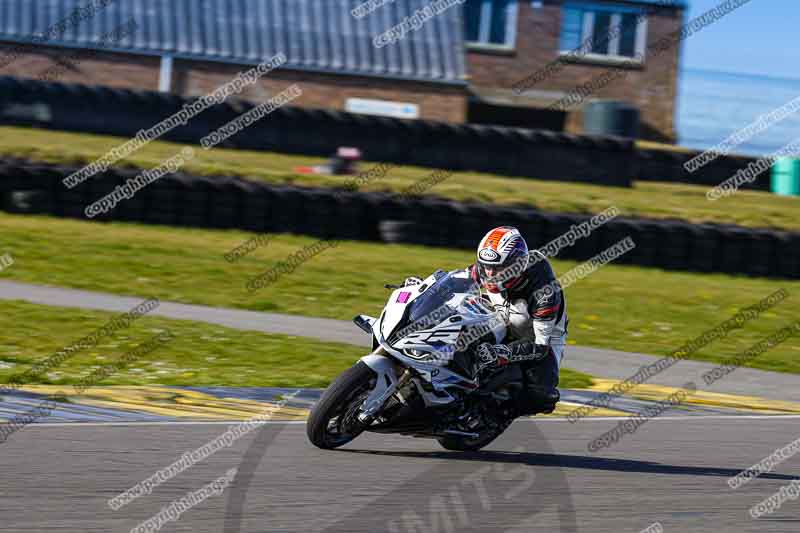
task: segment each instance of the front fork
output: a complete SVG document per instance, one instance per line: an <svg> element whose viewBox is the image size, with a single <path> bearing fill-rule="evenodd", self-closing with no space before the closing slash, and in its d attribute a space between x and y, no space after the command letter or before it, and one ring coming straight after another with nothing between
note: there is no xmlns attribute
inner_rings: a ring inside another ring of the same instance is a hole
<svg viewBox="0 0 800 533"><path fill-rule="evenodd" d="M361 407L358 419L362 424L369 425L388 399L411 379L411 370L406 367L399 377L396 374L396 369L393 360L381 354L374 352L361 358L361 361L371 368L377 375L375 388L371 391Z"/></svg>

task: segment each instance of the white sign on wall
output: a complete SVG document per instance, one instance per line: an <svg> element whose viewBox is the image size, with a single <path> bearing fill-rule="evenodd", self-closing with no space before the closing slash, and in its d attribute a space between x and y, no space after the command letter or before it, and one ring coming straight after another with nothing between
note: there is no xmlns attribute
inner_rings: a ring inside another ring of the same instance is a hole
<svg viewBox="0 0 800 533"><path fill-rule="evenodd" d="M415 104L380 100L356 98L347 98L345 105L345 110L352 113L365 114L407 119L414 119L419 118L419 107Z"/></svg>

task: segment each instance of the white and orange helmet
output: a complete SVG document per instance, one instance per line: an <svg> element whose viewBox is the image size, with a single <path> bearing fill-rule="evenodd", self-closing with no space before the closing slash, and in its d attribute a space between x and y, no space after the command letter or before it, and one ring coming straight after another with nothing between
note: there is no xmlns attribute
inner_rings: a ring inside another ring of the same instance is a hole
<svg viewBox="0 0 800 533"><path fill-rule="evenodd" d="M477 255L476 271L478 279L489 292L496 293L512 288L520 282L529 262L529 250L527 244L517 228L506 226L502 226L491 230L483 238L478 246Z"/></svg>

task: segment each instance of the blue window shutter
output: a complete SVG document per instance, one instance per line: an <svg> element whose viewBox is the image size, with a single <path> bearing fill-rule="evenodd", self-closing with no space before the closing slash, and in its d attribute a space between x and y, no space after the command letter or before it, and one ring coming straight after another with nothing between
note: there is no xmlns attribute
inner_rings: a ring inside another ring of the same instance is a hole
<svg viewBox="0 0 800 533"><path fill-rule="evenodd" d="M512 45L509 33L509 27L512 23L516 23L515 13L516 5L516 0L495 0L492 6L492 14L490 30L490 42L494 44L505 45Z"/></svg>
<svg viewBox="0 0 800 533"><path fill-rule="evenodd" d="M468 41L475 42L479 41L480 27L480 19L482 4L482 0L467 0L463 11L465 27L465 40Z"/></svg>
<svg viewBox="0 0 800 533"><path fill-rule="evenodd" d="M562 23L560 39L560 50L565 51L573 50L581 46L582 37L583 15L583 10L577 8L564 6L562 13Z"/></svg>

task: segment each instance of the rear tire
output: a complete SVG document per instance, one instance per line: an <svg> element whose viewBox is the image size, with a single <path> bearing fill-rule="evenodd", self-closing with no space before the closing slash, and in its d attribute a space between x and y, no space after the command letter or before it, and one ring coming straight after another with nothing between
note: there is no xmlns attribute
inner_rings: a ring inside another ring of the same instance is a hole
<svg viewBox="0 0 800 533"><path fill-rule="evenodd" d="M312 409L307 422L307 435L312 444L322 449L334 449L350 442L363 432L364 428L357 420L351 420L354 416L354 410L361 405L367 394L373 388L376 377L376 373L364 363L360 361L358 363L341 374L325 391L316 405ZM338 433L331 431L331 421L340 426Z"/></svg>

